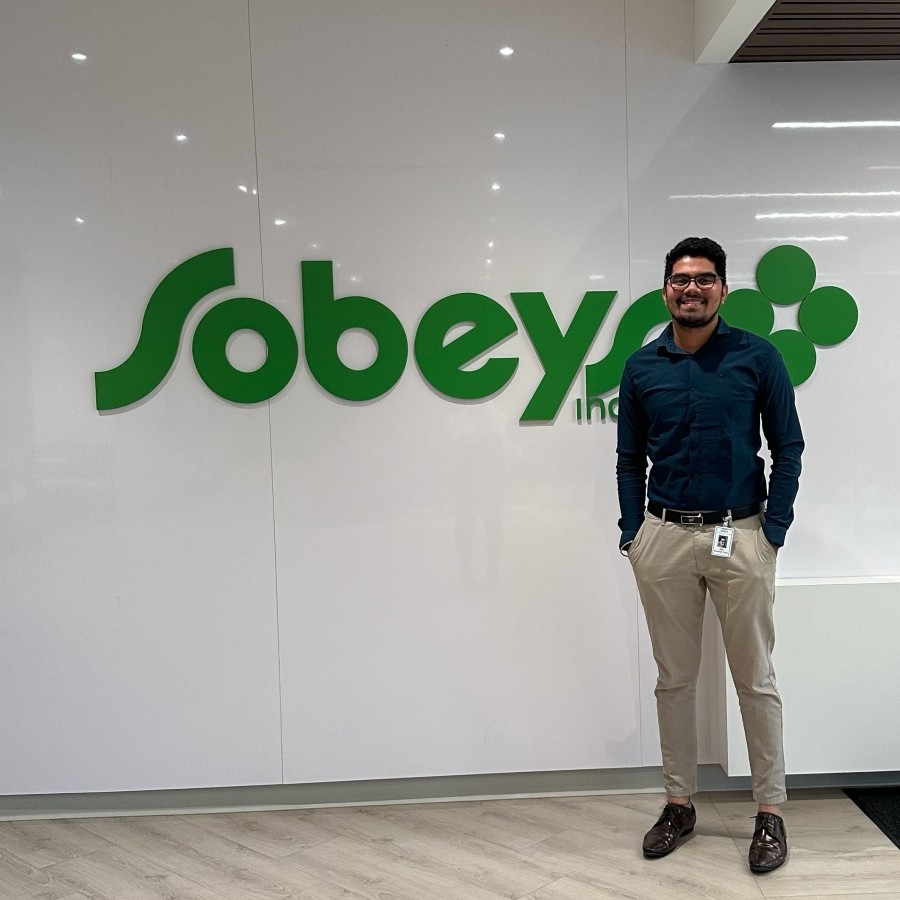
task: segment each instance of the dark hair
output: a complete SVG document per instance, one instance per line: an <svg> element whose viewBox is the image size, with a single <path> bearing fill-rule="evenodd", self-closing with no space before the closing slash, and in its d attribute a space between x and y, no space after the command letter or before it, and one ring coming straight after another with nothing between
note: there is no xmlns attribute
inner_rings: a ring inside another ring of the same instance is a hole
<svg viewBox="0 0 900 900"><path fill-rule="evenodd" d="M664 280L671 275L675 262L686 256L706 258L713 262L716 272L721 278L724 284L726 280L726 253L718 243L709 238L689 237L679 242L666 256Z"/></svg>

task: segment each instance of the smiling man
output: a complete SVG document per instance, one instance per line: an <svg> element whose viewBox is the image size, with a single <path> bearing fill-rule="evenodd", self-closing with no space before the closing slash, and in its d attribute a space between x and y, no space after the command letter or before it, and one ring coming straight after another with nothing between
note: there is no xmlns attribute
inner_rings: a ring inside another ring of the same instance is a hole
<svg viewBox="0 0 900 900"><path fill-rule="evenodd" d="M787 838L779 805L786 800L782 732L782 712L771 657L774 640L773 607L776 556L791 523L804 445L789 376L778 351L766 340L727 325L718 314L728 295L725 251L710 238L686 238L667 254L662 296L672 318L662 335L629 357L620 386L617 479L621 516L620 549L632 564L658 668L656 695L667 802L660 817L643 839L643 854L650 860L668 855L694 828L697 815L690 798L697 788L696 684L700 663L702 623L708 590L721 625L729 666L738 692L758 812L749 852L750 869L757 875L774 870L787 860ZM773 461L768 486L760 452L763 432Z"/></svg>

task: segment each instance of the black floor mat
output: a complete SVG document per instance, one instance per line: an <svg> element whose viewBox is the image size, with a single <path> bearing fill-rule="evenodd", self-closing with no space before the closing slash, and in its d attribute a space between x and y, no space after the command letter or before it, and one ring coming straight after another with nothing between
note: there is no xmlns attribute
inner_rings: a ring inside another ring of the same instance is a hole
<svg viewBox="0 0 900 900"><path fill-rule="evenodd" d="M867 788L845 789L845 793L880 829L900 849L900 787L888 787L886 788Z"/></svg>

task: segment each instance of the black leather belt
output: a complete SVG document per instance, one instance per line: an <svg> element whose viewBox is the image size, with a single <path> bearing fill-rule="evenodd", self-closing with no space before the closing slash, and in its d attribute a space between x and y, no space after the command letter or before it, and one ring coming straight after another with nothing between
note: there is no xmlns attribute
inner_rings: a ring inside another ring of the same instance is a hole
<svg viewBox="0 0 900 900"><path fill-rule="evenodd" d="M661 518L666 522L673 522L677 524L698 525L718 524L722 522L730 515L732 520L737 520L754 516L759 514L762 507L759 503L729 510L709 511L689 511L666 508L657 503L650 501L647 505L647 510L652 514Z"/></svg>

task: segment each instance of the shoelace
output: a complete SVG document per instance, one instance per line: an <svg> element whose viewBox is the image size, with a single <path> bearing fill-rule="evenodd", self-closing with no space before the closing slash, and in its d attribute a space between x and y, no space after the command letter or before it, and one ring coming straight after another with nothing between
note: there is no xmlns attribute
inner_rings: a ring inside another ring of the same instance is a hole
<svg viewBox="0 0 900 900"><path fill-rule="evenodd" d="M679 804L667 803L656 824L662 824L670 820L671 818L688 817L692 811L692 807Z"/></svg>
<svg viewBox="0 0 900 900"><path fill-rule="evenodd" d="M764 842L778 844L778 838L775 832L779 825L778 817L770 813L760 813L752 817L757 823L762 816L763 818L762 822L758 824L758 829L761 833L759 838Z"/></svg>

